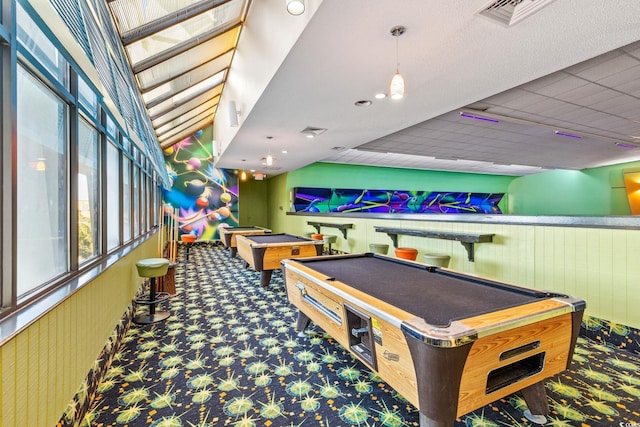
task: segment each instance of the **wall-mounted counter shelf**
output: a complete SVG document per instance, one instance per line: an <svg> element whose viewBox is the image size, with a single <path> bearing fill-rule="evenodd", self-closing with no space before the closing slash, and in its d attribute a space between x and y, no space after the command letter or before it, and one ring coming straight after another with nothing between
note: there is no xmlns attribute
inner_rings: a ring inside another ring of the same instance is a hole
<svg viewBox="0 0 640 427"><path fill-rule="evenodd" d="M346 224L330 223L320 222L308 221L307 224L312 226L316 229L319 234L320 232L320 228L323 227L328 227L335 228L339 229L342 233L345 239L347 238L347 230L351 228L352 228L353 224L350 223Z"/></svg>
<svg viewBox="0 0 640 427"><path fill-rule="evenodd" d="M467 251L469 261L474 262L474 244L477 243L492 242L494 234L479 234L457 233L438 231L424 230L408 229L392 228L375 226L375 231L387 233L391 239L395 247L398 247L398 235L408 235L422 237L459 241L464 246Z"/></svg>

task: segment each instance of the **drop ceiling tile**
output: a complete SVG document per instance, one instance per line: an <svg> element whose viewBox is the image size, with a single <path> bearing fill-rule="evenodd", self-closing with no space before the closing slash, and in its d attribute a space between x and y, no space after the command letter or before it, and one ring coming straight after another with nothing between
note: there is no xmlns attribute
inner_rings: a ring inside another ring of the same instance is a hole
<svg viewBox="0 0 640 427"><path fill-rule="evenodd" d="M558 75L564 77L557 80L553 83L543 87L541 87L534 91L539 94L550 97L558 98L560 94L572 91L580 88L590 83L581 78L573 76L559 71ZM528 90L528 84L523 86Z"/></svg>

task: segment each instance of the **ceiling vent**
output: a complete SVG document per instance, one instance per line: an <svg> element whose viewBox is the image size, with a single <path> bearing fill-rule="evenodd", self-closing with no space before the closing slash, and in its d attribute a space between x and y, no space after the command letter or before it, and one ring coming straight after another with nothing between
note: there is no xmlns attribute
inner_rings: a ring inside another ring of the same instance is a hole
<svg viewBox="0 0 640 427"><path fill-rule="evenodd" d="M511 26L540 10L555 0L496 0L478 13L505 26Z"/></svg>
<svg viewBox="0 0 640 427"><path fill-rule="evenodd" d="M326 131L328 129L322 128L307 126L306 128L301 131L301 133L305 134L307 137L312 138L316 136L320 135Z"/></svg>

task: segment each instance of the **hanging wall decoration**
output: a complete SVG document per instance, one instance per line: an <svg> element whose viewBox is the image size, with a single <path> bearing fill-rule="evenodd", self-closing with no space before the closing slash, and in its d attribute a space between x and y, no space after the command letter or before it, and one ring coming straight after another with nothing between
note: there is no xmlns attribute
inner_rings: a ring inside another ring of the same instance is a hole
<svg viewBox="0 0 640 427"><path fill-rule="evenodd" d="M292 194L292 211L297 212L358 212L381 213L410 214L416 213L423 214L502 214L499 204L505 193L444 192L440 191L412 191L322 188L295 187Z"/></svg>

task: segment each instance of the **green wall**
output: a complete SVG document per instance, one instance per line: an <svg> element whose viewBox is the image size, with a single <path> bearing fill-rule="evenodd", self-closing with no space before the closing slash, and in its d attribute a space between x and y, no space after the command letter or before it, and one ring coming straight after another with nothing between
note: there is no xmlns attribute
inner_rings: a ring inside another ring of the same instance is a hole
<svg viewBox="0 0 640 427"><path fill-rule="evenodd" d="M507 192L508 186L515 177L500 175L476 174L397 168L365 166L325 163L316 163L288 173L288 184L292 187L297 186L320 187L337 187L346 188L410 190L478 192Z"/></svg>
<svg viewBox="0 0 640 427"><path fill-rule="evenodd" d="M528 215L582 215L597 216L630 215L630 209L623 180L623 170L638 170L640 166L640 161L579 171L558 170L515 178L509 187L508 211L513 214Z"/></svg>
<svg viewBox="0 0 640 427"><path fill-rule="evenodd" d="M256 186L242 202L242 206L264 206L266 197L268 212L268 227L275 230L286 221L285 215L290 209L290 192L293 187L333 187L443 191L502 192L507 193L500 206L505 214L522 215L555 215L590 216L631 215L623 180L623 171L640 170L640 161L622 164L578 171L559 170L519 177L495 175L421 170L323 163L317 163L261 181L251 181L250 186Z"/></svg>
<svg viewBox="0 0 640 427"><path fill-rule="evenodd" d="M268 227L269 218L268 199L268 186L267 181L258 181L251 179L244 181L239 181L239 226L243 227L252 226Z"/></svg>

